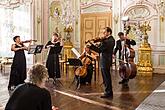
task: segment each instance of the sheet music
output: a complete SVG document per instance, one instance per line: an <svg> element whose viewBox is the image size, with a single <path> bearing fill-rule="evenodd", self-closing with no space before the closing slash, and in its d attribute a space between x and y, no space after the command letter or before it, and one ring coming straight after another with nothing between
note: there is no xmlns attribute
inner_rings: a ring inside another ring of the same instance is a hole
<svg viewBox="0 0 165 110"><path fill-rule="evenodd" d="M78 58L81 56L79 52L74 48L71 49L72 51L77 57Z"/></svg>

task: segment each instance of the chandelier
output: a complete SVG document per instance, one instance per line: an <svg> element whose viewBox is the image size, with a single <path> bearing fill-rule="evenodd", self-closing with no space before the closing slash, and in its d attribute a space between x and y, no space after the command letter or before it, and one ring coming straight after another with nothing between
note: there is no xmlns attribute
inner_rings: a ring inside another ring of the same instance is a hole
<svg viewBox="0 0 165 110"><path fill-rule="evenodd" d="M73 25L77 16L75 14L75 10L73 10L72 1L73 0L62 0L61 2L60 0L61 10L60 7L56 7L54 10L54 17L58 18L64 26L64 31L66 34L65 39L70 42L71 37L70 32L74 31L73 30Z"/></svg>
<svg viewBox="0 0 165 110"><path fill-rule="evenodd" d="M60 19L61 23L66 27L64 28L67 28L71 26L72 27L75 20L75 16L72 4L72 0L62 0L61 2L60 0L61 9L58 8L60 7L56 7L54 11L54 16Z"/></svg>
<svg viewBox="0 0 165 110"><path fill-rule="evenodd" d="M33 3L32 2L32 0L0 0L0 7L14 9L12 8L16 8L23 4Z"/></svg>
<svg viewBox="0 0 165 110"><path fill-rule="evenodd" d="M72 26L75 19L75 15L73 14L74 12L72 4L72 0L63 0L62 4L61 2L62 7L62 11L61 18L62 23L67 27Z"/></svg>

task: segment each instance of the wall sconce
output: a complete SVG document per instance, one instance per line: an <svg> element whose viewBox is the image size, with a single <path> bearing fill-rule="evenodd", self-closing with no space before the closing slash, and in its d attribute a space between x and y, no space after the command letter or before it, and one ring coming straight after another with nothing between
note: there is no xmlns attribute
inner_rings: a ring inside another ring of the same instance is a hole
<svg viewBox="0 0 165 110"><path fill-rule="evenodd" d="M41 23L41 17L39 16L37 16L37 22L38 24Z"/></svg>
<svg viewBox="0 0 165 110"><path fill-rule="evenodd" d="M164 16L160 16L160 19L163 23L164 19Z"/></svg>
<svg viewBox="0 0 165 110"><path fill-rule="evenodd" d="M119 15L118 14L114 14L114 17L113 17L116 24L118 23Z"/></svg>

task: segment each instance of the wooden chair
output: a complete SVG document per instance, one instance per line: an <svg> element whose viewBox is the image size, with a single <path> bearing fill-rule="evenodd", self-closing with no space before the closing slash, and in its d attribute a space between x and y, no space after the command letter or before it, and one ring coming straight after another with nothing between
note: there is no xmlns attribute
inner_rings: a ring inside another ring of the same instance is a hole
<svg viewBox="0 0 165 110"><path fill-rule="evenodd" d="M4 57L3 59L2 57L1 64L1 71L5 73L6 67L6 66L10 65L10 67L13 62L13 57Z"/></svg>

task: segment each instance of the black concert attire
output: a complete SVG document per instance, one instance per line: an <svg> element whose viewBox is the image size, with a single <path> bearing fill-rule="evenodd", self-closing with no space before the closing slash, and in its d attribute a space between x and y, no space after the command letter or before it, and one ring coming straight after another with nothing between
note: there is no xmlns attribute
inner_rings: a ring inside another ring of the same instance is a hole
<svg viewBox="0 0 165 110"><path fill-rule="evenodd" d="M61 77L60 72L59 56L59 55L63 46L60 46L60 42L55 43L55 44L50 41L48 41L48 42L45 46L46 49L48 47L46 46L53 45L54 45L54 47L50 47L50 48L47 59L46 64L46 66L48 70L49 78L60 78Z"/></svg>
<svg viewBox="0 0 165 110"><path fill-rule="evenodd" d="M121 44L122 41L120 39L116 41L116 46L114 50L114 54L115 56L118 50L119 50L119 59L123 59L121 58L122 46L122 42ZM127 44L128 48L132 47L130 46L132 45L136 45L136 42L134 40L126 39L125 44Z"/></svg>
<svg viewBox="0 0 165 110"><path fill-rule="evenodd" d="M24 83L24 81L26 78L26 60L24 52L24 50L18 50L16 51L15 52L15 56L14 54L13 62L11 66L10 76L8 88L10 90L13 85L14 87L20 84ZM22 46L20 46L16 44L15 43L15 48L20 48L25 46L22 44L20 45Z"/></svg>
<svg viewBox="0 0 165 110"><path fill-rule="evenodd" d="M113 51L115 44L115 38L114 40L113 36L109 36L109 37L103 40L99 46L100 56L101 72L102 72L103 82L105 87L104 94L106 96L113 96L112 85L110 70L110 68L112 65L112 57Z"/></svg>
<svg viewBox="0 0 165 110"><path fill-rule="evenodd" d="M5 110L52 110L51 97L49 91L43 88L41 88L33 84L29 83L25 83L20 85L19 85L12 94L9 99L6 105Z"/></svg>
<svg viewBox="0 0 165 110"><path fill-rule="evenodd" d="M93 58L89 57L91 56L86 56L85 52L83 56L84 57L88 57L91 61L91 63L87 65L87 75L84 77L80 77L80 83L85 84L87 81L90 85L92 79L93 71L93 63L92 65ZM90 53L87 54L91 55L91 51Z"/></svg>
<svg viewBox="0 0 165 110"><path fill-rule="evenodd" d="M134 40L126 39L125 41L121 41L120 39L116 41L116 46L114 50L114 55L116 55L117 51L119 50L119 59L124 60L124 58L123 58L124 56L122 57L122 49L125 44L128 46L128 48L131 48L131 45L136 45L136 42ZM129 79L122 79L122 81L119 82L119 84L126 84L126 86L129 80ZM124 45L122 46L122 42L124 42ZM120 64L120 61L119 61ZM125 57L127 57L125 56ZM126 60L127 61L127 59ZM125 50L126 51L126 50ZM124 55L124 54L123 54Z"/></svg>

